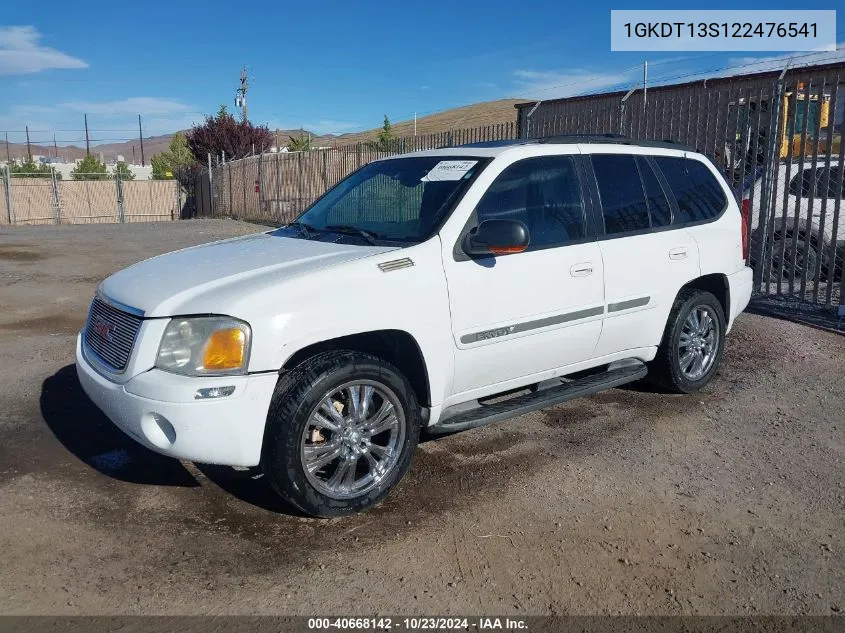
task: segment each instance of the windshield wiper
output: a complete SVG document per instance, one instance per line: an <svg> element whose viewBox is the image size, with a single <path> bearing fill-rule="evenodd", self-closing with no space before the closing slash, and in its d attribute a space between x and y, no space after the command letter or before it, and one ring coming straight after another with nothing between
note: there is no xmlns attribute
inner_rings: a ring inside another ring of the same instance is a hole
<svg viewBox="0 0 845 633"><path fill-rule="evenodd" d="M306 223L297 220L289 223L285 225L285 228L294 228L299 229L300 232L304 237L309 238L313 233L317 233L318 229Z"/></svg>
<svg viewBox="0 0 845 633"><path fill-rule="evenodd" d="M323 230L333 231L337 233L358 235L362 237L371 245L377 245L377 241L381 236L378 234L358 227L347 225L326 225Z"/></svg>

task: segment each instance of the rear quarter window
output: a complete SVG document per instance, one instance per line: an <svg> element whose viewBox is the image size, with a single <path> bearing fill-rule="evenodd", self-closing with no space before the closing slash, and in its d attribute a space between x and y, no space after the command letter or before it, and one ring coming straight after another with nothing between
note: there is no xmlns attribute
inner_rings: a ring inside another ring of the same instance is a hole
<svg viewBox="0 0 845 633"><path fill-rule="evenodd" d="M680 224L710 220L720 215L727 205L727 199L721 185L708 167L702 161L677 157L654 156L655 162L663 174L677 202L678 210L673 219L673 224Z"/></svg>

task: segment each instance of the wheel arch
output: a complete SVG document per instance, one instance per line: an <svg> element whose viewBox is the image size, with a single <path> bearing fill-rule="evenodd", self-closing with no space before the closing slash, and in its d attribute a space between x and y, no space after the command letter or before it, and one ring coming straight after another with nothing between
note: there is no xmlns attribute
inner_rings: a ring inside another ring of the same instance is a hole
<svg viewBox="0 0 845 633"><path fill-rule="evenodd" d="M292 353L281 367L280 373L290 370L315 355L334 350L349 350L363 352L376 356L395 366L409 381L421 406L431 406L431 389L426 362L417 340L408 331L393 329L383 329L345 335L308 344Z"/></svg>
<svg viewBox="0 0 845 633"><path fill-rule="evenodd" d="M709 292L715 296L722 307L726 323L730 322L730 310L731 306L730 299L730 287L727 275L719 273L711 273L692 280L683 286L679 291L678 296L684 289L696 289Z"/></svg>

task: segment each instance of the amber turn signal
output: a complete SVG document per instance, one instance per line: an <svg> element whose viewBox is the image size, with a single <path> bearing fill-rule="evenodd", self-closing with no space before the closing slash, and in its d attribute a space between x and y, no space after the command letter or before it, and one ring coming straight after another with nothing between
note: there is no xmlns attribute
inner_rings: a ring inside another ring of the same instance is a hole
<svg viewBox="0 0 845 633"><path fill-rule="evenodd" d="M490 252L495 255L502 255L518 253L525 251L527 247L527 243L526 245L512 246L490 246L489 249Z"/></svg>
<svg viewBox="0 0 845 633"><path fill-rule="evenodd" d="M215 331L208 338L203 356L203 368L209 370L218 370L237 369L242 367L244 360L246 337L244 332L238 328L229 328Z"/></svg>

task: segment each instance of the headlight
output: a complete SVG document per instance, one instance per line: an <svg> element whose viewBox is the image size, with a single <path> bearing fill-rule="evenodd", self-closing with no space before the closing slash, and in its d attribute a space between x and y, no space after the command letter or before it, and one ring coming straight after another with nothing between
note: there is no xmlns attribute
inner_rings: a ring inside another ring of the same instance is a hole
<svg viewBox="0 0 845 633"><path fill-rule="evenodd" d="M198 376L209 375L226 375L246 373L250 349L251 329L247 323L230 317L189 317L172 319L166 328L161 341L156 361L156 367L168 371L181 374Z"/></svg>

